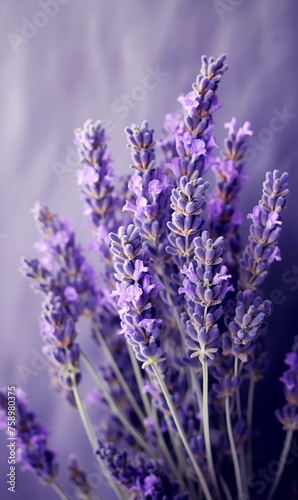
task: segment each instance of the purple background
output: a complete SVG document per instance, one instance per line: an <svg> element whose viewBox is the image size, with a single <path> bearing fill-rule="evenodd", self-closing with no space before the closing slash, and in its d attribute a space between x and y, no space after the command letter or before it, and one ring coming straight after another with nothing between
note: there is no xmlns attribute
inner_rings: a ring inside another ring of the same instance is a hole
<svg viewBox="0 0 298 500"><path fill-rule="evenodd" d="M298 333L294 322L297 303L295 281L285 283L285 270L292 276L291 265L298 265L297 196L297 3L293 0L230 0L222 3L233 5L220 15L212 0L69 0L57 7L58 12L51 18L37 16L42 7L37 0L12 0L2 5L1 28L2 39L1 128L2 177L0 241L1 263L1 349L0 386L19 384L26 390L31 408L37 412L40 422L53 430L49 445L61 453L61 473L58 480L70 494L71 490L65 478L63 463L69 452L76 452L87 469L95 471L92 465L93 459L76 414L50 392L47 370L43 369L30 376L26 382L19 371L32 366L34 349L39 352L41 345L38 323L41 298L33 295L27 283L18 272L20 256L33 254L32 244L38 237L29 211L36 200L46 203L51 209L74 219L78 235L84 243L89 237L81 211L73 164L69 163L68 152L73 150L73 129L82 125L86 118L105 118L109 120L112 140L110 146L117 172L125 172L130 161L125 145L124 127L146 118L159 136L165 113L178 109L177 95L188 92L199 69L201 54L218 56L225 51L230 68L220 87L219 96L222 108L216 115L216 134L219 142L224 138L223 124L235 115L241 124L246 120L250 120L258 143L251 145L248 172L249 177L241 203L244 213L248 213L260 197L261 185L266 170L276 168L290 173L291 195L284 218L284 228L281 240L283 263L275 264L266 283L266 297L270 296L272 289L281 289L285 298L283 305L276 305L271 322L271 367L257 393L257 406L263 416L258 422L265 427L264 439L269 457L276 458L283 435L272 413L277 404L283 404L281 385L278 381L285 352L290 348L293 335ZM127 108L127 117L123 119L124 111L113 110L113 102L123 94L138 95L136 89L148 73L147 67L154 69L158 66L168 75L133 108ZM53 490L41 487L31 473L19 473L16 498L24 500L31 498L56 499ZM10 498L6 489L7 455L5 438L1 432L0 499ZM38 28L31 38L12 45L10 31L19 36L27 20L47 25ZM282 113L284 106L291 117L280 132L261 131L271 127L274 109ZM60 180L55 172L56 161L69 168ZM248 226L246 220L242 229L245 236Z"/></svg>

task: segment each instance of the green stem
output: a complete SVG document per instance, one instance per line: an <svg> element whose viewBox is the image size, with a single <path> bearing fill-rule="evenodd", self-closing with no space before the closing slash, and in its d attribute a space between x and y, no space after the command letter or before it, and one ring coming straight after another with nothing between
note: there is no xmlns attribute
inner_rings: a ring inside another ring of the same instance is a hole
<svg viewBox="0 0 298 500"><path fill-rule="evenodd" d="M165 288L168 303L174 315L175 320L180 334L181 342L181 348L183 353L186 353L186 336L181 322L181 318L179 313L176 307L173 302L171 295L171 291L168 284L168 278L165 274L163 269L161 276L161 281ZM186 378L187 376L188 387L191 387L193 392L196 392L192 384L191 369L186 366Z"/></svg>
<svg viewBox="0 0 298 500"><path fill-rule="evenodd" d="M153 406L152 408L153 412L153 416L155 423L155 427L158 441L159 445L161 451L164 455L174 474L174 477L177 477L181 485L184 490L187 490L187 488L184 481L182 476L173 459L170 453L167 445L164 439L162 432L161 432L156 408Z"/></svg>
<svg viewBox="0 0 298 500"><path fill-rule="evenodd" d="M192 387L194 387L196 397L198 405L199 410L201 413L202 415L203 411L203 400L202 396L201 387L198 379L198 375L194 370L190 370L191 374Z"/></svg>
<svg viewBox="0 0 298 500"><path fill-rule="evenodd" d="M228 500L233 500L230 490L223 476L219 470L218 473L219 480L221 484L223 490L227 499Z"/></svg>
<svg viewBox="0 0 298 500"><path fill-rule="evenodd" d="M50 484L54 490L62 500L70 500L68 496L64 493L60 486L54 481L53 480Z"/></svg>
<svg viewBox="0 0 298 500"><path fill-rule="evenodd" d="M248 477L250 477L252 473L252 455L253 457L252 450L252 436L251 432L252 432L253 410L254 391L255 387L255 381L252 379L250 379L248 396L247 413L247 427L249 431L248 444L248 456L247 461Z"/></svg>
<svg viewBox="0 0 298 500"><path fill-rule="evenodd" d="M239 453L240 466L242 485L243 485L244 493L248 496L247 474L246 471L246 462L245 458L243 445L241 445ZM236 400L237 414L238 420L241 420L242 416L241 402L240 393L240 387L239 384L236 390ZM240 368L239 370L239 360L236 356L235 358L234 365L234 373L235 377L239 376L241 372L243 367L243 363L241 363Z"/></svg>
<svg viewBox="0 0 298 500"><path fill-rule="evenodd" d="M87 436L93 452L98 462L100 467L103 471L106 478L111 487L116 494L119 499L124 499L124 497L121 490L111 477L108 471L104 462L96 452L97 450L97 441L95 433L91 423L87 414L85 410L78 391L75 378L75 375L72 371L71 375L72 381L72 389L80 416Z"/></svg>
<svg viewBox="0 0 298 500"><path fill-rule="evenodd" d="M92 489L91 494L91 498L95 496L97 500L102 500L102 498L97 491L93 488Z"/></svg>
<svg viewBox="0 0 298 500"><path fill-rule="evenodd" d="M188 255L189 249L189 237L188 233L185 237L185 247L186 261L188 264L189 260L189 253Z"/></svg>
<svg viewBox="0 0 298 500"><path fill-rule="evenodd" d="M143 379L139 363L135 356L134 351L133 353L133 348L127 342L127 346L130 358L134 373L138 388L147 416L151 416L151 409L149 401L147 396L148 395L143 393Z"/></svg>
<svg viewBox="0 0 298 500"><path fill-rule="evenodd" d="M205 495L208 500L213 500L203 474L200 467L197 462L188 443L187 439L179 421L179 418L175 408L171 400L171 398L167 388L161 375L160 374L155 362L152 362L151 366L162 390L168 406L180 437L182 442L191 461Z"/></svg>
<svg viewBox="0 0 298 500"><path fill-rule="evenodd" d="M287 432L286 438L283 449L280 459L274 482L273 483L270 490L266 500L271 500L273 497L279 485L281 477L283 473L286 462L290 449L294 431L293 429L289 429Z"/></svg>
<svg viewBox="0 0 298 500"><path fill-rule="evenodd" d="M229 409L229 396L226 396L225 401L225 406L226 420L228 435L229 439L233 462L236 481L238 496L240 499L244 497L243 496L241 476L239 464L238 457L235 445L233 434Z"/></svg>
<svg viewBox="0 0 298 500"><path fill-rule="evenodd" d="M239 421L241 418L241 404L240 395L240 391L239 384L236 391L236 400L237 414ZM235 357L234 366L234 373L235 377L238 377L238 359L239 358Z"/></svg>
<svg viewBox="0 0 298 500"><path fill-rule="evenodd" d="M185 460L185 453L184 453L181 445L181 441L178 434L173 430L171 424L170 418L167 414L166 418L166 422L173 449L175 453L178 464L179 469L184 473L186 479L187 485L191 498L196 499L196 494L193 483L192 479L189 475L189 471L187 469L187 464Z"/></svg>
<svg viewBox="0 0 298 500"><path fill-rule="evenodd" d="M98 376L94 368L85 354L81 350L81 357L87 368L100 389L103 395L111 410L117 417L124 427L129 431L132 436L136 441L152 458L156 458L156 456L152 449L148 446L143 437L140 433L128 420L121 410L117 405L102 381Z"/></svg>
<svg viewBox="0 0 298 500"><path fill-rule="evenodd" d="M177 309L173 303L171 295L171 291L168 284L168 277L162 271L161 280L163 285L164 285L166 292L167 299L169 306L171 306L177 325L181 338L182 350L185 351L185 347L186 345L185 341L186 339L184 331L181 323L181 319L179 313Z"/></svg>
<svg viewBox="0 0 298 500"><path fill-rule="evenodd" d="M112 354L105 341L103 336L95 322L93 321L92 323L97 337L108 360L125 394L133 409L137 415L142 425L145 418L146 418L136 401L128 385L125 380L114 359Z"/></svg>
<svg viewBox="0 0 298 500"><path fill-rule="evenodd" d="M211 446L210 434L209 421L208 388L208 367L207 362L205 359L202 363L203 373L203 426L204 438L208 468L215 491L218 498L220 498L220 494L216 477L213 460Z"/></svg>

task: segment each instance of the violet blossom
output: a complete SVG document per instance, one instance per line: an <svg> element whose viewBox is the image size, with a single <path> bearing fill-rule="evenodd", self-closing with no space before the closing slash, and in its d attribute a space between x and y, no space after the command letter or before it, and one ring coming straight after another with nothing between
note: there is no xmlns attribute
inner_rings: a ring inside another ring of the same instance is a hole
<svg viewBox="0 0 298 500"><path fill-rule="evenodd" d="M138 360L143 362L145 366L151 360L160 361L164 359L164 353L160 343L160 333L162 320L156 317L156 312L153 305L159 291L162 287L159 283L154 281L148 269L146 258L142 249L141 237L137 228L132 223L125 231L125 227L120 227L117 234L112 233L109 235L111 242L111 250L113 257L116 272L115 276L118 282L114 295L118 297L119 314L121 319L121 333L124 333L127 340L132 346Z"/></svg>
<svg viewBox="0 0 298 500"><path fill-rule="evenodd" d="M187 346L194 351L191 355L191 357L199 356L200 362L202 362L208 358L212 360L219 347L219 329L217 323L223 312L221 304L229 291L233 289L229 284L229 277L226 266L221 266L223 249L223 238L219 237L214 241L210 238L208 232L204 231L201 237L197 237L194 241L195 248L194 250L196 263L192 262L185 264L181 271L186 277L183 281L183 287L179 288L179 293L184 293L187 301L196 303L195 310L187 323Z"/></svg>
<svg viewBox="0 0 298 500"><path fill-rule="evenodd" d="M150 252L154 258L160 257L164 254L164 250L166 242L166 225L169 215L169 192L172 186L170 181L161 168L155 166L155 156L153 135L154 131L149 129L147 122L143 122L140 128L133 124L130 128L126 128L126 133L128 142L128 146L131 150L131 156L134 163L130 166L139 172L130 178L128 185L129 189L135 196L135 201L126 200L123 210L133 212L133 222L139 230L147 245Z"/></svg>
<svg viewBox="0 0 298 500"><path fill-rule="evenodd" d="M250 289L243 292L238 292L235 302L230 300L229 305L229 310L226 315L225 321L228 328L228 331L223 338L223 352L225 355L230 354L241 359L242 361L247 362L253 349L253 345L256 341L264 325L265 318L270 316L271 310L271 302L268 300L262 301L261 297L257 297Z"/></svg>
<svg viewBox="0 0 298 500"><path fill-rule="evenodd" d="M35 413L28 411L26 395L23 390L17 388L15 393L16 411L14 428L16 439L16 461L20 463L22 470L30 470L35 473L44 485L51 484L54 480L58 473L59 469L56 457L57 453L47 448L47 440L49 433L46 429L37 422ZM5 427L9 426L7 413L8 403L7 396L4 392L0 391L0 413L4 414L4 421Z"/></svg>
<svg viewBox="0 0 298 500"><path fill-rule="evenodd" d="M113 170L111 157L107 150L107 143L108 137L101 121L97 120L94 124L89 118L84 124L83 128L79 128L75 130L75 138L74 142L78 148L78 152L83 168L77 171L77 182L80 187L82 197L84 204L84 213L91 221L94 233L91 248L93 251L100 252L104 258L107 265L111 264L109 252L109 245L108 232L117 230L119 224L115 215L119 206L119 196L115 189L115 182L116 177Z"/></svg>
<svg viewBox="0 0 298 500"><path fill-rule="evenodd" d="M258 205L253 208L253 212L247 216L253 221L250 227L250 234L248 244L245 249L240 260L240 277L238 285L241 290L248 288L254 291L263 282L272 263L276 260L281 260L280 251L277 245L282 223L280 215L281 210L285 208L286 201L286 197L289 191L287 181L288 177L287 173L280 174L278 170L271 172L267 172L263 187L262 197Z"/></svg>
<svg viewBox="0 0 298 500"><path fill-rule="evenodd" d="M237 255L241 249L240 237L238 233L238 228L242 222L242 216L240 211L236 209L239 199L239 194L243 186L243 182L246 178L245 155L246 145L245 138L254 134L250 129L250 123L246 122L237 130L237 121L233 117L230 123L225 123L225 126L228 130L228 136L224 142L224 150L222 154L222 158L218 157L211 167L215 175L215 187L212 191L207 204L209 219L210 232L213 237L221 236L225 236L225 244L224 261L230 270L235 272L234 269L237 265Z"/></svg>
<svg viewBox="0 0 298 500"><path fill-rule="evenodd" d="M281 410L276 410L276 416L283 425L283 429L288 430L298 430L298 336L295 336L291 352L287 353L284 363L289 367L279 380L284 384L284 392L287 403Z"/></svg>

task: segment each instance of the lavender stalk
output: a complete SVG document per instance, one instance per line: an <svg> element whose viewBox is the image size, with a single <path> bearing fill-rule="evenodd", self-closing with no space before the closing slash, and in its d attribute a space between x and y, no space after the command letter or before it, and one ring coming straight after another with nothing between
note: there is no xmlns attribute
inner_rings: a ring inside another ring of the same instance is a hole
<svg viewBox="0 0 298 500"><path fill-rule="evenodd" d="M77 407L88 439L92 449L95 454L97 449L97 442L95 433L91 423L82 402L78 391L74 374L72 374L73 390L74 395ZM104 462L96 454L98 463L109 483L112 488L118 497L119 498L124 500L124 496L121 490L118 486L113 480L110 476L106 468Z"/></svg>
<svg viewBox="0 0 298 500"><path fill-rule="evenodd" d="M147 444L142 436L137 430L129 421L116 404L103 383L98 376L92 365L85 354L82 351L81 354L82 358L88 370L100 389L103 395L109 406L114 413L122 424L129 432L140 446L142 448L152 457L155 458L155 454L152 450Z"/></svg>
<svg viewBox="0 0 298 500"><path fill-rule="evenodd" d="M162 377L153 359L150 365L152 368L162 390L173 419L180 437L190 459L196 473L198 477L199 483L202 488L207 500L213 500L203 474L200 467L197 462L189 446L187 439L183 430L180 424L179 418L177 414L176 410L172 402L166 386Z"/></svg>

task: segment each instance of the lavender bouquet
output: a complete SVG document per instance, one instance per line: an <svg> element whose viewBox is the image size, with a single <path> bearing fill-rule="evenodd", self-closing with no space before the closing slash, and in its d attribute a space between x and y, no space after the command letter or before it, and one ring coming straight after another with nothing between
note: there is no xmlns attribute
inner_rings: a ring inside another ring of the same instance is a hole
<svg viewBox="0 0 298 500"><path fill-rule="evenodd" d="M111 493L105 498L163 500L226 499L273 498L277 491L290 449L294 431L298 429L298 337L294 338L292 351L286 355L285 362L288 368L280 379L284 385L286 405L275 414L287 433L274 479L265 491L256 491L252 482L257 444L253 430L253 405L255 384L263 377L268 363L266 350L267 322L271 309L271 302L263 298L261 287L273 262L281 259L278 243L288 190L287 173L267 172L259 203L248 216L251 221L247 242L241 242L239 229L243 218L237 207L246 174L245 162L246 138L252 135L249 122L238 128L235 117L225 125L227 135L220 155L215 157L214 148L218 148L213 133L213 114L218 108L217 88L227 68L224 55L217 59L202 57L202 66L190 93L177 99L182 106L181 114L166 114L163 136L155 143L154 132L145 120L140 127L134 124L125 130L132 160L132 175L117 179L107 147L108 138L101 122L86 121L83 128L75 130L75 141L82 166L77 173L84 213L92 232L90 248L98 257L98 270L90 265L69 221L38 203L33 207L33 215L41 236L35 247L42 257L22 259L22 271L30 280L35 291L42 295L41 334L44 343L43 352L49 361L52 385L78 413L102 474L110 485ZM25 393L17 388L13 394L0 393L2 427L13 427L16 437L15 460L34 472L45 485L51 485L62 499L68 498L56 481L59 469L56 453L47 448L47 432L36 420L35 414L28 410ZM89 483L75 456L69 458L69 477L75 487L74 496L80 499L104 498ZM80 346L77 326L83 316L88 319L98 361L95 366ZM93 398L98 408L98 418L91 422L79 384L88 372L94 383Z"/></svg>

